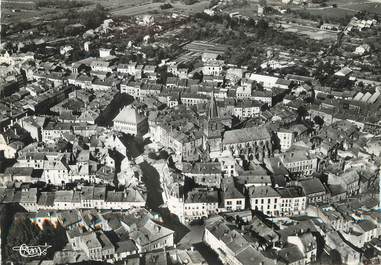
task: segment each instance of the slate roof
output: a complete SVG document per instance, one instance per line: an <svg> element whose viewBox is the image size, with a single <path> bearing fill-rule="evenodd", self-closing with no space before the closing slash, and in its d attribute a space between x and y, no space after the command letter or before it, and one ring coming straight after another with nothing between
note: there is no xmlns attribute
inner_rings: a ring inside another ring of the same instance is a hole
<svg viewBox="0 0 381 265"><path fill-rule="evenodd" d="M271 138L270 134L266 128L262 126L260 127L252 127L246 128L227 131L225 132L223 142L225 144L230 144L243 143L260 140L268 140Z"/></svg>
<svg viewBox="0 0 381 265"><path fill-rule="evenodd" d="M314 194L317 193L326 192L326 190L320 179L316 178L313 178L311 179L300 181L300 185L301 185L306 195Z"/></svg>

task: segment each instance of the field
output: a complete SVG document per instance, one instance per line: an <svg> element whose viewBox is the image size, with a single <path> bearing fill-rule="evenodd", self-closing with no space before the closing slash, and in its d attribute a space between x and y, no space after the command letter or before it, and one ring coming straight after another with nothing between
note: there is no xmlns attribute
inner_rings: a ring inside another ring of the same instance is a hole
<svg viewBox="0 0 381 265"><path fill-rule="evenodd" d="M2 11L2 18L1 22L6 24L10 23L10 24L18 22L24 22L31 23L37 20L42 20L47 18L47 16L57 14L60 12L56 9L51 8L33 9L17 10L17 12L13 12L12 10L7 8L4 8L0 11Z"/></svg>
<svg viewBox="0 0 381 265"><path fill-rule="evenodd" d="M131 16L149 13L155 10L159 10L162 3L146 3L136 6L123 6L125 5L115 6L111 7L110 10L111 14L115 16Z"/></svg>
<svg viewBox="0 0 381 265"><path fill-rule="evenodd" d="M184 14L191 14L201 12L210 5L208 0L202 0L192 5L185 5L178 1L171 3L174 8L163 10L159 7L164 3L153 3L152 0L76 0L79 2L83 1L90 4L86 6L77 9L88 9L92 8L97 4L101 4L114 16L131 16L144 14L153 12L160 13L174 12ZM2 9L2 22L6 23L25 22L30 23L39 19L45 19L48 14L50 15L59 14L65 9L55 8L23 9L18 8L13 11L11 7L7 7ZM40 0L27 0L30 2L37 2Z"/></svg>
<svg viewBox="0 0 381 265"><path fill-rule="evenodd" d="M366 11L372 13L381 15L381 0L331 0L327 2L327 7L304 8L300 6L293 6L292 10L302 13L308 14L312 16L320 17L324 20L325 19L329 21L333 21L337 20L338 21L343 18L350 16L354 16L357 12L362 11ZM337 5L337 8L332 8L333 3Z"/></svg>
<svg viewBox="0 0 381 265"><path fill-rule="evenodd" d="M312 39L319 40L324 40L322 39L329 40L335 40L337 37L337 33L335 32L325 30L321 30L317 28L310 27L304 26L297 24L292 23L290 24L282 23L282 28L287 32L291 32L300 34L305 35Z"/></svg>
<svg viewBox="0 0 381 265"><path fill-rule="evenodd" d="M202 12L209 5L209 1L203 0L191 5L186 5L179 2L171 3L174 8L163 10L161 10L160 7L163 3L156 3L146 2L142 4L135 6L131 6L129 3L129 6L121 5L114 5L110 7L111 13L115 16L129 16L145 14L153 11L160 12L172 12L186 14L193 14L198 12Z"/></svg>
<svg viewBox="0 0 381 265"><path fill-rule="evenodd" d="M224 11L232 13L235 12L239 12L240 15L251 17L256 17L257 15L258 9L258 5L257 3L249 2L249 4L244 6L233 6L225 8Z"/></svg>
<svg viewBox="0 0 381 265"><path fill-rule="evenodd" d="M381 15L381 2L377 3L375 3L367 2L367 3L347 5L345 7L349 9L361 11L366 11L370 13L373 13Z"/></svg>
<svg viewBox="0 0 381 265"><path fill-rule="evenodd" d="M307 12L312 15L314 16L318 16L323 18L330 18L345 17L347 16L356 14L356 11L354 11L347 9L343 9L339 7L337 8L311 8L301 11L303 12Z"/></svg>

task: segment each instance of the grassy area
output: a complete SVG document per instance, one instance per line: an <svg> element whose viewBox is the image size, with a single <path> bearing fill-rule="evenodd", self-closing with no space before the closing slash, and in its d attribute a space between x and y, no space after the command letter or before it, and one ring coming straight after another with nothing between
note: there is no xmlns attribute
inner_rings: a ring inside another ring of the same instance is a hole
<svg viewBox="0 0 381 265"><path fill-rule="evenodd" d="M344 6L350 4L357 4L367 2L369 2L369 0L330 0L326 2L328 6L329 5L336 4L339 6Z"/></svg>
<svg viewBox="0 0 381 265"><path fill-rule="evenodd" d="M174 8L173 9L174 12L180 12L184 14L192 14L196 13L203 12L203 10L209 7L209 1L207 0L201 0L203 1L199 1L192 5L186 5L182 3L178 2L172 4Z"/></svg>
<svg viewBox="0 0 381 265"><path fill-rule="evenodd" d="M146 3L136 6L128 6L124 7L123 5L116 7L111 7L111 14L118 16L132 16L137 15L146 14L153 11L154 10L159 10L162 3Z"/></svg>
<svg viewBox="0 0 381 265"><path fill-rule="evenodd" d="M159 13L166 12L171 12L187 14L187 15L197 13L202 11L209 6L209 1L203 0L196 3L192 5L186 5L180 2L171 3L173 8L165 10L161 10L160 6L164 3L152 3L148 1L144 1L141 3L134 6L129 3L128 5L112 5L110 8L112 14L118 16L131 16L145 14L155 11Z"/></svg>
<svg viewBox="0 0 381 265"><path fill-rule="evenodd" d="M186 5L180 2L171 3L173 8L166 10L161 10L160 6L164 2L157 3L153 3L152 0L106 0L83 0L90 4L81 8L77 8L83 10L88 9L92 9L96 4L100 4L106 8L113 16L132 16L145 14L153 12L161 13L172 12L185 14L187 15L201 12L210 5L208 0L201 0L192 5ZM46 15L58 14L64 10L59 8L42 8L25 10L27 9L19 9L18 12L14 12L9 8L4 8L2 21L8 23L14 23L23 21L30 23L38 19L44 19ZM29 0L37 2L40 0ZM81 0L76 0L80 2Z"/></svg>
<svg viewBox="0 0 381 265"><path fill-rule="evenodd" d="M250 2L246 5L242 6L235 7L237 6L231 6L227 8L224 9L224 11L229 12L239 12L240 15L246 16L250 17L257 16L258 10L258 4L256 3Z"/></svg>
<svg viewBox="0 0 381 265"><path fill-rule="evenodd" d="M338 7L339 8L335 8L315 9L307 9L302 12L307 12L312 15L322 17L323 19L327 19L343 17L356 14L356 13L357 12L346 9L342 9Z"/></svg>
<svg viewBox="0 0 381 265"><path fill-rule="evenodd" d="M370 13L373 13L381 15L381 3L362 3L358 4L346 5L345 8L361 11L366 11Z"/></svg>
<svg viewBox="0 0 381 265"><path fill-rule="evenodd" d="M33 9L27 10L18 10L18 12L12 12L12 10L7 8L1 9L2 13L2 22L5 23L29 22L32 22L43 18L48 15L58 14L58 10L57 9L49 8Z"/></svg>

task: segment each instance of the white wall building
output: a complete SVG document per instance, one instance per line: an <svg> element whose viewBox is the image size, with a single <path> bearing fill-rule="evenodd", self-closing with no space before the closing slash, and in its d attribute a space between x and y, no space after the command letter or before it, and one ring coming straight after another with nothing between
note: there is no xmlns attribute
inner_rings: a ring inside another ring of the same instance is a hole
<svg viewBox="0 0 381 265"><path fill-rule="evenodd" d="M293 132L285 129L282 129L277 132L277 135L280 142L281 150L282 152L286 151L292 146L294 138L293 136Z"/></svg>
<svg viewBox="0 0 381 265"><path fill-rule="evenodd" d="M278 216L280 211L279 205L281 198L281 197L277 191L270 186L255 186L249 188L249 192L251 208L253 210L258 210L263 212L264 214L272 216Z"/></svg>

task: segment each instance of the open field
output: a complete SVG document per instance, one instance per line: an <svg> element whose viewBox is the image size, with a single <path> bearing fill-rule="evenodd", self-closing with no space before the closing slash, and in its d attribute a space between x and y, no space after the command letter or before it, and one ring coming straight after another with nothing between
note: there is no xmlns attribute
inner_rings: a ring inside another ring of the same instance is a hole
<svg viewBox="0 0 381 265"><path fill-rule="evenodd" d="M111 14L120 15L136 15L146 13L155 9L160 9L160 5L163 3L151 3L151 0L86 0L82 1L90 4L83 7L81 7L76 10L84 10L93 8L96 4L100 4L110 11ZM66 9L52 8L26 9L18 9L17 12L12 12L12 8L2 8L2 22L5 23L28 22L29 23L39 19L45 19L47 15L58 15ZM40 0L28 0L29 2L33 1L37 3ZM80 2L83 0L75 0Z"/></svg>
<svg viewBox="0 0 381 265"><path fill-rule="evenodd" d="M329 5L336 4L340 7L341 6L343 6L351 4L359 4L368 2L371 0L330 0L326 2L328 6Z"/></svg>
<svg viewBox="0 0 381 265"><path fill-rule="evenodd" d="M124 7L123 5L115 7L116 6L110 7L110 11L112 15L117 16L131 16L145 14L151 12L155 10L159 10L160 8L161 3L147 3L136 6L132 6Z"/></svg>
<svg viewBox="0 0 381 265"><path fill-rule="evenodd" d="M203 10L209 7L209 1L207 0L200 0L200 1L192 5L185 5L179 2L174 3L172 4L174 8L173 9L174 12L180 12L184 14L192 14L200 12L203 12Z"/></svg>
<svg viewBox="0 0 381 265"><path fill-rule="evenodd" d="M27 10L21 10L17 12L12 12L12 10L10 9L4 8L0 11L2 11L2 18L1 22L4 23L10 23L23 22L32 23L33 21L47 19L47 16L58 14L60 11L56 9L50 8L33 9Z"/></svg>
<svg viewBox="0 0 381 265"><path fill-rule="evenodd" d="M197 13L202 11L209 6L209 1L203 0L191 5L186 5L179 2L171 3L174 8L163 10L161 10L160 7L163 3L156 3L146 2L135 6L115 5L108 7L111 13L116 16L130 16L139 15L147 13L154 11L161 12L171 12L187 14L192 14Z"/></svg>
<svg viewBox="0 0 381 265"><path fill-rule="evenodd" d="M333 8L330 7L326 8L309 8L302 11L303 12L307 12L314 16L319 16L323 18L332 18L343 17L356 14L356 11L354 11L347 9L343 9L339 7L337 8Z"/></svg>
<svg viewBox="0 0 381 265"><path fill-rule="evenodd" d="M337 37L337 32L322 30L318 28L309 27L296 24L292 23L284 24L283 22L282 27L286 32L291 32L300 34L305 35L312 39L321 40L325 39L328 40L335 40Z"/></svg>
<svg viewBox="0 0 381 265"><path fill-rule="evenodd" d="M258 5L257 3L249 2L250 3L244 6L233 6L225 8L224 11L233 13L234 12L239 12L240 15L246 16L250 17L257 16L258 9Z"/></svg>
<svg viewBox="0 0 381 265"><path fill-rule="evenodd" d="M372 3L368 2L370 3L355 4L349 5L345 5L345 9L346 8L354 10L362 11L366 11L370 13L381 14L381 2L377 3Z"/></svg>
<svg viewBox="0 0 381 265"><path fill-rule="evenodd" d="M103 5L113 16L134 16L149 13L154 11L160 13L172 12L186 14L186 15L201 12L210 5L208 0L202 0L192 5L186 5L180 2L171 3L174 8L163 10L159 7L164 3L153 3L152 0L75 0L79 2L83 1L90 4L86 6L78 8L78 10L83 10L92 8L97 4ZM53 15L58 15L66 9L52 8L26 9L18 9L17 12L12 12L12 8L3 8L2 19L3 23L25 22L30 23L39 19L45 19L46 14ZM39 0L27 0L30 2L39 2Z"/></svg>
<svg viewBox="0 0 381 265"><path fill-rule="evenodd" d="M310 14L314 16L319 16L323 18L338 18L355 15L358 11L365 11L376 14L381 14L381 1L377 0L355 0L357 1L351 0L350 1L344 0L333 0L327 2L327 7L306 8L298 7L293 8L293 10L299 10L299 12L305 12ZM336 4L338 8L332 8L331 5Z"/></svg>

